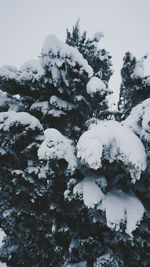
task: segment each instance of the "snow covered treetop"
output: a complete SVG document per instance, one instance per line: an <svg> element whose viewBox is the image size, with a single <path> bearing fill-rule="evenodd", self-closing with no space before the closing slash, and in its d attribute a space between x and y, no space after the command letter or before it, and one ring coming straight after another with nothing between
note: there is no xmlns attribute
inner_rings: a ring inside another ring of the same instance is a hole
<svg viewBox="0 0 150 267"><path fill-rule="evenodd" d="M93 75L93 71L91 67L88 65L87 60L84 59L82 55L76 48L72 47L65 43L59 40L54 34L51 34L47 36L44 42L42 52L43 57L42 60L42 64L45 66L53 64L54 65L55 64L58 68L62 66L65 60L71 65L74 67L77 63L80 66L83 71L87 72L89 77L90 77ZM55 60L53 59L56 58Z"/></svg>
<svg viewBox="0 0 150 267"><path fill-rule="evenodd" d="M130 114L127 118L123 123L123 125L129 128L135 133L142 139L145 141L150 142L150 98L148 99L147 99L140 104L133 108Z"/></svg>
<svg viewBox="0 0 150 267"><path fill-rule="evenodd" d="M28 80L37 79L41 77L44 73L44 71L39 61L35 59L30 59L32 60L29 60L22 65L20 69L20 73L19 78L21 79Z"/></svg>
<svg viewBox="0 0 150 267"><path fill-rule="evenodd" d="M47 160L45 161L52 160L56 160L65 159L68 164L68 169L71 173L72 172L76 169L77 165L77 161L74 152L75 152L72 143L73 142L66 137L61 134L58 130L51 128L50 129L46 129L44 133L45 138L43 142L39 148L38 152L38 156L40 160Z"/></svg>
<svg viewBox="0 0 150 267"><path fill-rule="evenodd" d="M100 32L96 32L93 37L93 40L100 41L101 38L104 37L104 33L99 31Z"/></svg>
<svg viewBox="0 0 150 267"><path fill-rule="evenodd" d="M144 61L147 57L149 55L147 55L143 56L140 60L138 60L135 66L135 68L132 74L132 78L139 79L137 78L142 78L140 79L144 78Z"/></svg>
<svg viewBox="0 0 150 267"><path fill-rule="evenodd" d="M17 79L15 80L19 82L26 81L31 81L38 80L44 73L44 71L39 61L35 59L32 59L26 62L21 66L20 70L18 70L13 66L4 66L0 68L0 77L1 77L7 80L8 79Z"/></svg>
<svg viewBox="0 0 150 267"><path fill-rule="evenodd" d="M17 71L18 71L16 67L9 65L4 65L4 66L0 68L0 77L4 77L6 79L15 79L16 77Z"/></svg>
<svg viewBox="0 0 150 267"><path fill-rule="evenodd" d="M115 161L120 161L125 165L126 169L130 174L133 182L140 179L141 172L145 170L146 166L146 158L145 149L142 143L138 137L130 130L123 126L117 122L113 121L104 121L91 129L82 134L78 142L77 147L78 152L77 155L81 160L82 163L87 165L91 168L96 170L102 166L102 160L107 160L111 163Z"/></svg>
<svg viewBox="0 0 150 267"><path fill-rule="evenodd" d="M43 128L38 119L28 113L24 112L21 112L10 111L6 112L1 112L0 115L0 130L7 131L9 131L11 127L16 126L22 125L28 130L30 129L35 130L37 129L41 131L43 130Z"/></svg>

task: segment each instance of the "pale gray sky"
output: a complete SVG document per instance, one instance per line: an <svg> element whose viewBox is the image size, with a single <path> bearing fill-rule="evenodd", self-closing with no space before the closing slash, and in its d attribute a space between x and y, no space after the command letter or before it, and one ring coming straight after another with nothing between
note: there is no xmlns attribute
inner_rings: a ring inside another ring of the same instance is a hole
<svg viewBox="0 0 150 267"><path fill-rule="evenodd" d="M37 58L40 54L43 42L46 36L50 33L54 33L60 40L65 40L66 28L72 29L72 27L80 17L81 31L87 30L88 36L92 36L97 31L104 31L104 37L101 41L100 46L102 48L106 48L111 54L115 72L111 81L111 86L114 90L118 89L120 81L119 75L123 57L126 51L130 51L138 58L142 57L146 52L150 52L150 0L0 0L0 66L7 64L19 67L26 61L32 58ZM150 59L148 59L146 63L146 73L150 73Z"/></svg>

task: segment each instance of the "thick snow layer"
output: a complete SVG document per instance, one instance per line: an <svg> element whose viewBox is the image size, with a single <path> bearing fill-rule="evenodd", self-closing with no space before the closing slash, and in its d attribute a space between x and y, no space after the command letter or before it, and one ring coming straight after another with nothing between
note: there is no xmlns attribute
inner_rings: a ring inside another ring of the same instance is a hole
<svg viewBox="0 0 150 267"><path fill-rule="evenodd" d="M138 79L139 78L144 78L144 59L146 58L142 57L142 59L137 62L134 70L132 74L132 78Z"/></svg>
<svg viewBox="0 0 150 267"><path fill-rule="evenodd" d="M6 79L16 79L18 82L26 80L38 80L44 73L44 71L38 60L32 59L34 60L30 60L23 64L19 71L13 66L7 66L7 65L0 68L0 77L2 77Z"/></svg>
<svg viewBox="0 0 150 267"><path fill-rule="evenodd" d="M101 123L101 120L98 119L94 117L93 117L89 119L85 122L85 125L87 128L89 130Z"/></svg>
<svg viewBox="0 0 150 267"><path fill-rule="evenodd" d="M20 71L18 77L19 80L38 80L44 73L44 71L41 65L38 60L34 59L32 59L26 62L21 66Z"/></svg>
<svg viewBox="0 0 150 267"><path fill-rule="evenodd" d="M98 93L102 95L102 97L104 93L105 94L107 90L105 85L102 80L96 77L92 77L89 81L86 88L88 94L91 94L89 95L94 96L96 92L97 93Z"/></svg>
<svg viewBox="0 0 150 267"><path fill-rule="evenodd" d="M77 63L80 66L82 71L86 71L87 72L89 77L91 77L93 75L93 71L91 67L89 66L87 62L83 57L82 55L76 48L72 47L65 43L59 40L54 34L51 34L47 36L44 42L42 52L43 57L42 58L42 63L44 66L48 66L51 70L54 66L56 68L52 71L55 73L51 76L55 77L55 80L59 79L60 72L59 74L58 69L62 66L64 62L67 62L74 67Z"/></svg>
<svg viewBox="0 0 150 267"><path fill-rule="evenodd" d="M50 103L54 108L66 111L70 111L70 110L74 109L74 105L71 103L67 101L65 101L58 97L54 95L52 97L51 95L50 102Z"/></svg>
<svg viewBox="0 0 150 267"><path fill-rule="evenodd" d="M89 177L85 177L82 181L75 185L74 189L73 190L73 194L76 196L80 196L78 197L83 198L84 204L89 208L94 208L96 204L98 204L103 201L104 197L104 195L100 187L96 184L96 180L100 182L100 179L105 179L102 177L97 177L87 176Z"/></svg>
<svg viewBox="0 0 150 267"><path fill-rule="evenodd" d="M125 231L128 235L132 236L132 232L135 230L142 219L144 212L144 207L140 200L133 194L128 194L119 189L117 190L113 190L105 195L101 190L107 186L107 182L105 178L106 177L90 176L86 177L80 182L75 185L73 189L73 194L75 198L83 199L84 204L89 208L95 208L95 205L97 205L97 209L100 210L105 211L106 217L107 226L113 230L117 231L122 230L121 227L123 223L125 226Z"/></svg>
<svg viewBox="0 0 150 267"><path fill-rule="evenodd" d="M124 193L122 190L115 190L111 192L110 192L106 195L105 204L106 214L107 226L113 230L119 231L118 230L120 229L121 223L125 223L126 227L125 232L131 236L132 236L132 232L136 229L142 218L144 213L144 207L140 200L135 196Z"/></svg>
<svg viewBox="0 0 150 267"><path fill-rule="evenodd" d="M138 137L129 129L128 129L117 122L113 121L103 121L102 123L83 133L78 142L77 147L78 152L77 154L78 158L80 158L82 163L87 165L91 168L96 170L102 166L102 160L105 159L111 163L115 161L121 161L124 165L127 170L130 174L133 182L140 179L141 172L145 170L146 166L146 158L145 149L142 143Z"/></svg>
<svg viewBox="0 0 150 267"><path fill-rule="evenodd" d="M38 152L38 156L40 160L51 160L49 159L58 160L63 159L67 161L68 165L68 170L70 170L72 172L76 169L77 165L77 161L74 152L75 152L72 143L73 142L61 134L58 130L51 128L46 130L45 129L44 136L45 134L45 139L39 148Z"/></svg>
<svg viewBox="0 0 150 267"><path fill-rule="evenodd" d="M16 77L17 72L17 68L13 66L9 65L6 65L0 68L0 77L4 77L6 79L15 79Z"/></svg>
<svg viewBox="0 0 150 267"><path fill-rule="evenodd" d="M43 73L43 70L38 60L34 59L30 59L32 60L29 60L22 65L20 69L20 71L23 71L21 72L25 71L30 72L30 71L36 74L37 73Z"/></svg>
<svg viewBox="0 0 150 267"><path fill-rule="evenodd" d="M19 125L19 124L23 125L29 129L35 130L36 129L43 130L43 128L38 119L31 115L25 112L21 112L10 111L6 112L1 112L0 115L0 130L7 131L9 131L10 128L15 125Z"/></svg>
<svg viewBox="0 0 150 267"><path fill-rule="evenodd" d="M150 98L144 101L140 104L133 108L130 114L127 118L122 124L127 127L129 128L142 139L145 141L150 142Z"/></svg>

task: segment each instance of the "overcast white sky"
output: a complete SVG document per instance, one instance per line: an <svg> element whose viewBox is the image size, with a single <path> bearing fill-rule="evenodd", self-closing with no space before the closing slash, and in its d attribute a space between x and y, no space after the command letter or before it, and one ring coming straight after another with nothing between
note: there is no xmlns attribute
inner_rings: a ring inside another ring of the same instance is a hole
<svg viewBox="0 0 150 267"><path fill-rule="evenodd" d="M111 86L115 90L119 88L120 78L120 70L122 63L122 59L126 51L130 51L138 58L142 57L146 52L150 52L150 0L0 0L0 66L7 64L19 67L26 61L32 58L37 58L40 54L43 42L46 36L50 33L55 33L60 40L65 40L66 28L72 29L72 27L80 17L81 31L87 30L88 36L92 36L97 31L104 31L104 38L101 40L100 47L108 50L111 54L115 72L111 81ZM150 59L148 59L146 65L146 74L150 72Z"/></svg>

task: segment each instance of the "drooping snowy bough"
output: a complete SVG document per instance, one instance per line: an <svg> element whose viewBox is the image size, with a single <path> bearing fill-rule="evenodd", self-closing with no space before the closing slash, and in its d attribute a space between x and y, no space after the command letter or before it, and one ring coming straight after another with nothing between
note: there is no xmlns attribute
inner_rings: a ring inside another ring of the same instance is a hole
<svg viewBox="0 0 150 267"><path fill-rule="evenodd" d="M102 167L102 162L104 159L109 161L111 163L115 161L121 161L125 166L127 171L130 173L133 183L140 179L141 172L145 170L146 166L146 158L145 149L142 143L138 137L130 130L125 127L121 126L118 122L110 121L106 121L87 131L81 136L78 142L77 147L78 152L77 154L78 158L80 158L82 163L88 165L92 169L96 170Z"/></svg>
<svg viewBox="0 0 150 267"><path fill-rule="evenodd" d="M76 160L74 148L72 144L72 141L70 140L66 137L61 134L58 130L51 128L45 130L44 135L45 137L43 142L39 148L38 152L38 156L40 160L57 160L64 159L68 164L68 172L69 170L72 174L73 173L77 166L77 160Z"/></svg>
<svg viewBox="0 0 150 267"><path fill-rule="evenodd" d="M107 226L113 230L117 230L116 231L120 230L121 226L122 223L127 225L125 227L125 231L128 235L132 236L132 232L136 229L142 218L144 213L144 207L140 200L133 194L129 194L125 193L121 190L113 190L112 192L108 192L106 195L104 206L105 205Z"/></svg>
<svg viewBox="0 0 150 267"><path fill-rule="evenodd" d="M102 203L105 197L104 194L98 184L100 183L103 188L103 185L106 186L107 182L105 178L104 177L94 176L87 176L89 177L85 177L82 181L78 183L74 186L73 193L75 197L83 199L85 205L89 208L94 208L95 206L96 205Z"/></svg>
<svg viewBox="0 0 150 267"><path fill-rule="evenodd" d="M44 73L44 70L41 65L39 61L40 60L32 59L24 63L18 71L16 67L9 65L11 66L7 65L3 66L0 68L0 78L8 80L16 80L16 82L21 82L21 83L25 81L34 81L32 82L39 80Z"/></svg>
<svg viewBox="0 0 150 267"><path fill-rule="evenodd" d="M102 193L107 186L107 181L104 176L88 176L74 186L73 191L73 198L83 200L84 205L89 209L90 208L99 210L105 212L107 226L111 229L117 231L122 231L122 225L126 226L125 227L125 232L132 237L132 232L135 230L142 219L145 211L144 207L140 200L132 193L125 193L120 189L116 189L111 191L106 194ZM68 192L67 193L67 189L63 196L66 196Z"/></svg>
<svg viewBox="0 0 150 267"><path fill-rule="evenodd" d="M43 129L43 128L39 120L33 116L28 113L24 112L21 112L10 111L6 112L1 112L0 115L0 130L2 130L5 132L10 130L12 126L13 127L19 127L21 124L26 130L31 130L33 131L38 129L38 130L42 131Z"/></svg>

